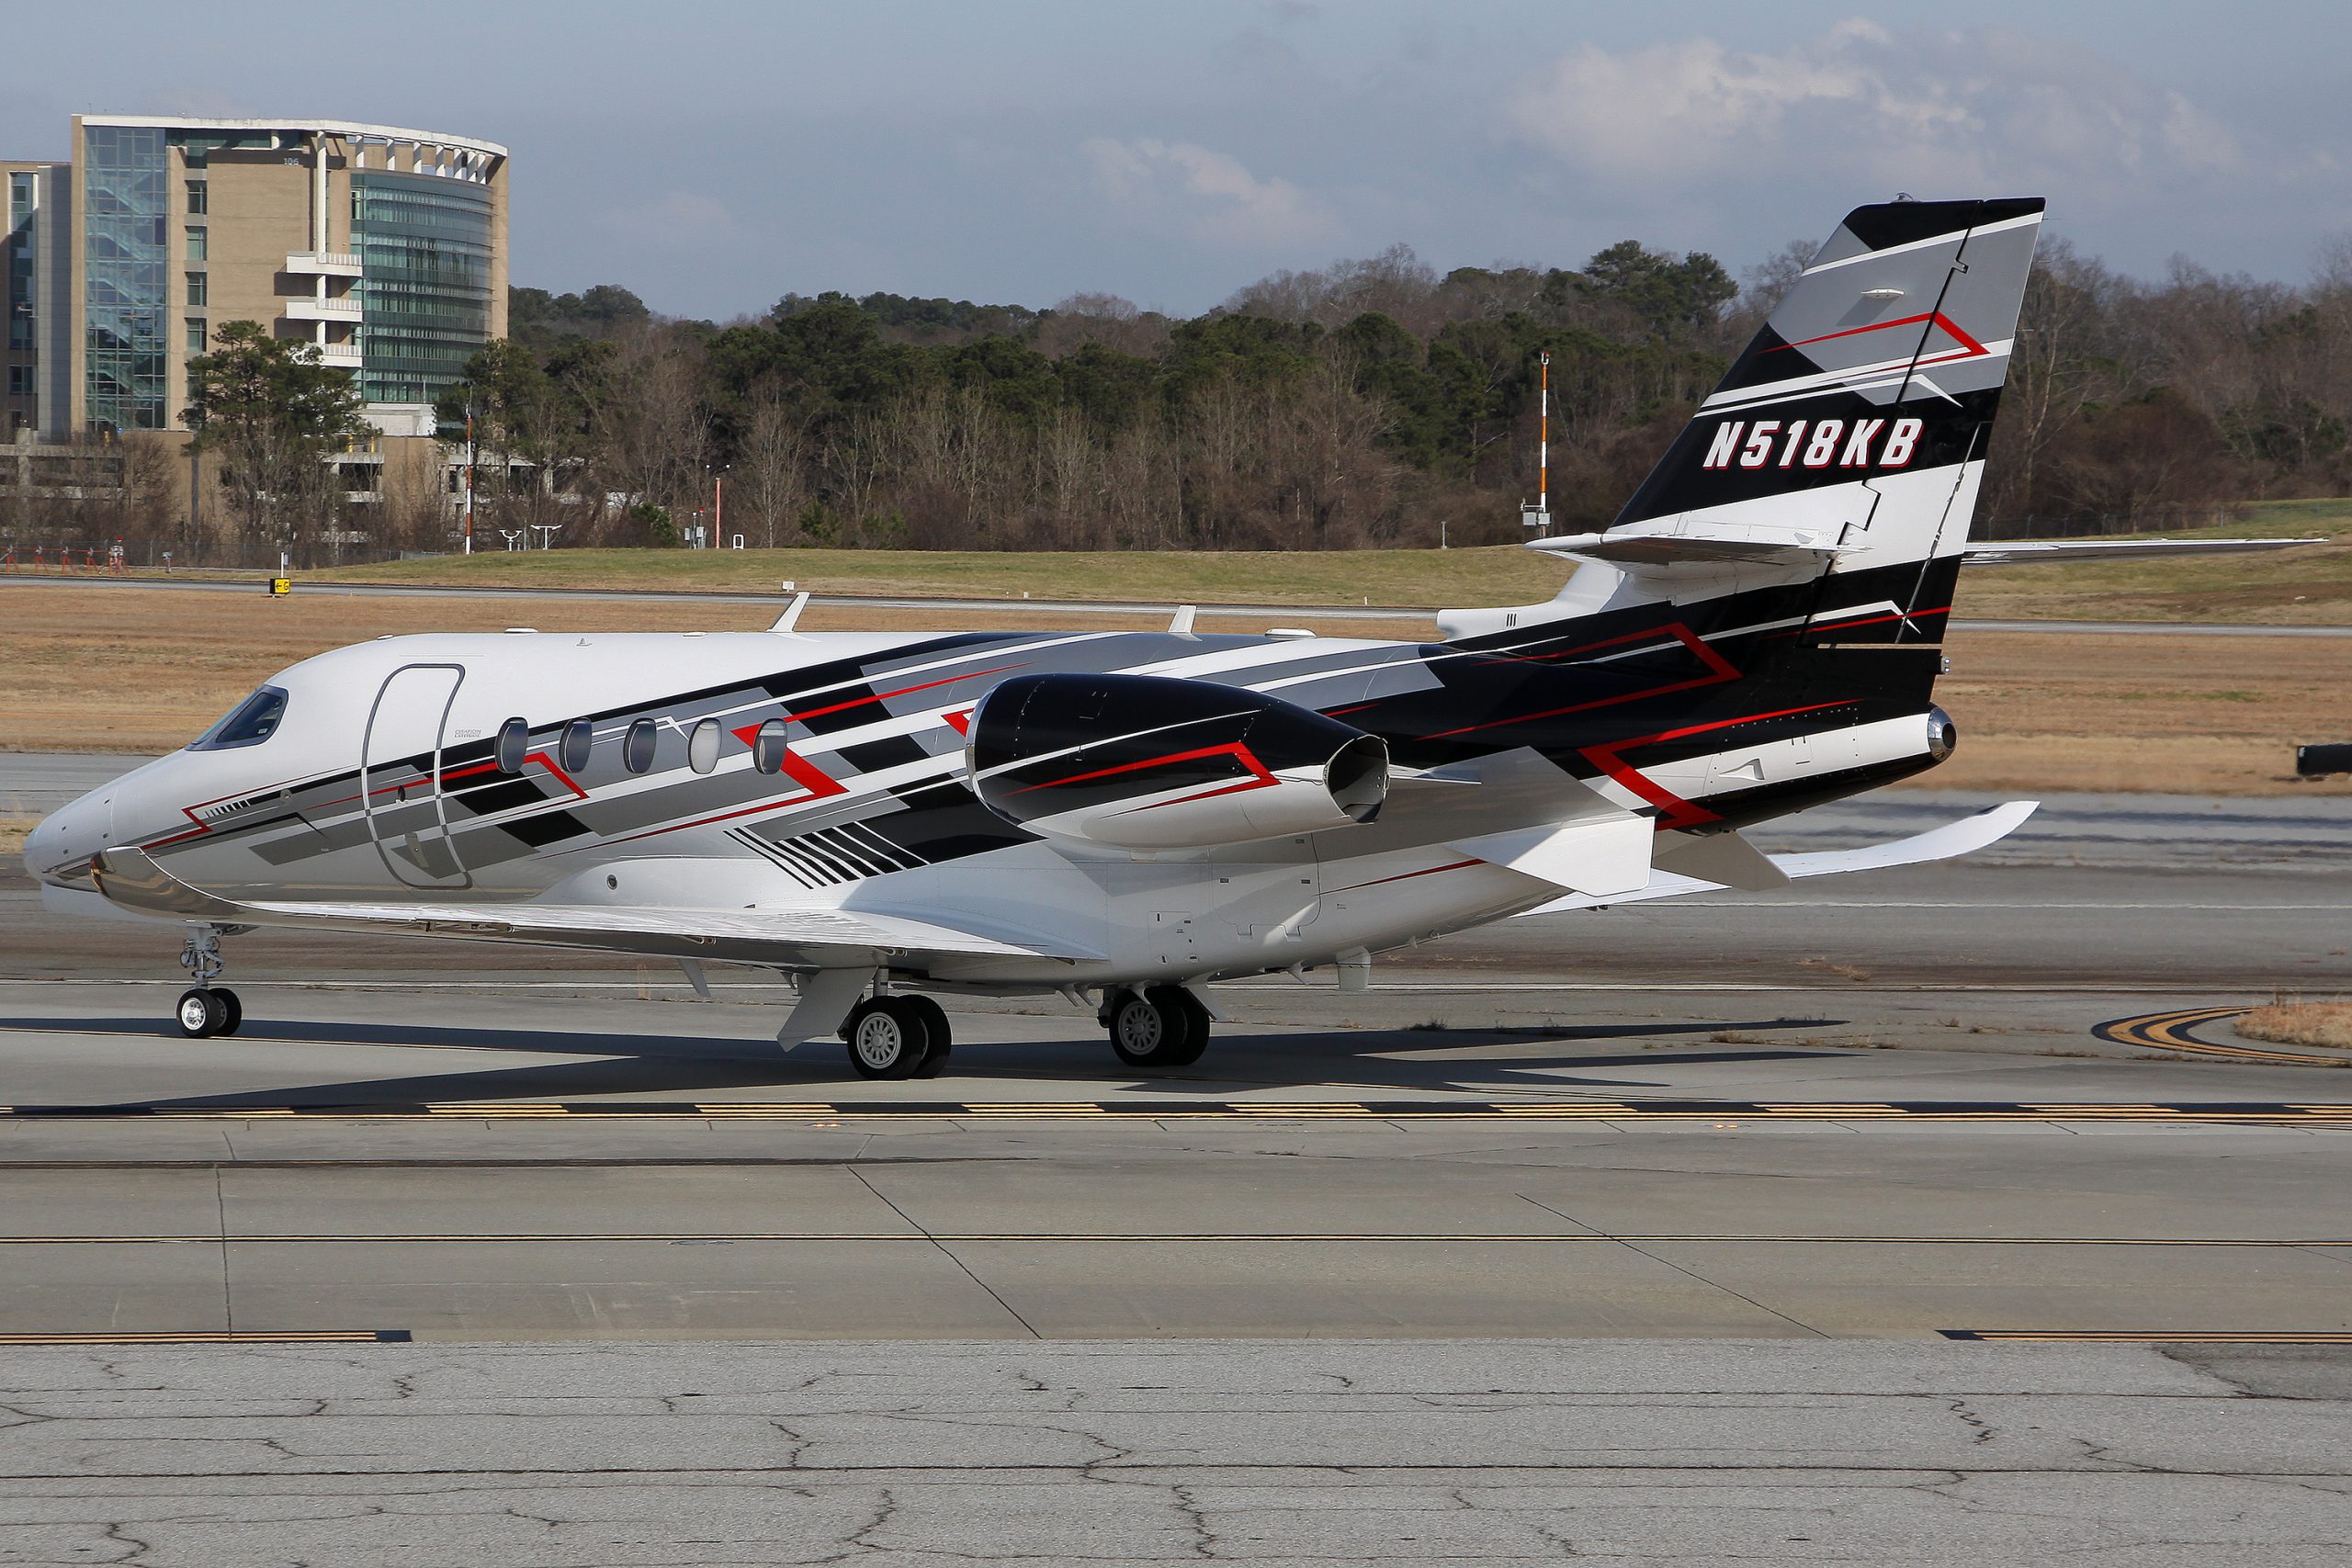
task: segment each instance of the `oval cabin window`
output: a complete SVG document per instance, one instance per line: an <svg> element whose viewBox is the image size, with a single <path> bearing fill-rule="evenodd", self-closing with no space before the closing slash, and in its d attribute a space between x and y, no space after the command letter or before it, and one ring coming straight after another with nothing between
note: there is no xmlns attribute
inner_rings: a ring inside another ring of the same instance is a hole
<svg viewBox="0 0 2352 1568"><path fill-rule="evenodd" d="M719 759L722 729L717 719L707 718L698 722L690 732L688 741L688 762L695 773L707 775L714 771Z"/></svg>
<svg viewBox="0 0 2352 1568"><path fill-rule="evenodd" d="M754 768L763 774L775 774L781 771L787 753L786 722L779 718L770 718L759 727L752 742L752 756Z"/></svg>
<svg viewBox="0 0 2352 1568"><path fill-rule="evenodd" d="M497 769L501 773L514 774L521 772L528 751L529 733L526 721L520 717L512 717L503 723L497 733L493 754Z"/></svg>
<svg viewBox="0 0 2352 1568"><path fill-rule="evenodd" d="M592 721L583 718L572 721L565 728L560 744L560 760L565 772L576 773L583 770L590 760L594 738L594 726Z"/></svg>
<svg viewBox="0 0 2352 1568"><path fill-rule="evenodd" d="M657 732L655 722L649 718L641 718L629 725L624 739L623 756L624 766L632 773L644 773L651 768L655 760Z"/></svg>

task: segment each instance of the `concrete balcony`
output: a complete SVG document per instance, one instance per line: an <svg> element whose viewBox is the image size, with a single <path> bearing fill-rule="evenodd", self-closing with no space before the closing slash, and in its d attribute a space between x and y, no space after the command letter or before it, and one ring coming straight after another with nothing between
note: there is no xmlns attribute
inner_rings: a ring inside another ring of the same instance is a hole
<svg viewBox="0 0 2352 1568"><path fill-rule="evenodd" d="M319 276L356 278L362 276L361 258L355 254L325 252L299 252L288 254L285 271L299 276Z"/></svg>
<svg viewBox="0 0 2352 1568"><path fill-rule="evenodd" d="M341 323L356 323L362 320L363 309L359 299L347 297L323 299L298 297L278 300L283 316L288 320L300 321L324 321Z"/></svg>
<svg viewBox="0 0 2352 1568"><path fill-rule="evenodd" d="M362 367L363 361L362 351L357 344L349 342L309 345L316 348L322 364L331 367L356 370Z"/></svg>

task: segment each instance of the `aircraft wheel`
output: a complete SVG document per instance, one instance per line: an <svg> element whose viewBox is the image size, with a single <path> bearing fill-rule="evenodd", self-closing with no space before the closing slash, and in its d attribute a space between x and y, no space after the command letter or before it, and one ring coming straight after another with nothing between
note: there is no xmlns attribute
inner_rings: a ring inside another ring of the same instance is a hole
<svg viewBox="0 0 2352 1568"><path fill-rule="evenodd" d="M1184 1054L1193 1048L1191 1013L1170 993L1182 988L1160 987L1138 995L1131 991L1120 991L1110 1000L1107 1028L1113 1048L1123 1063L1136 1067L1177 1066L1194 1058Z"/></svg>
<svg viewBox="0 0 2352 1568"><path fill-rule="evenodd" d="M914 1077L929 1052L928 1032L920 1010L910 1005L910 998L885 997L868 999L854 1009L842 1029L851 1064L857 1075L869 1079L903 1079Z"/></svg>
<svg viewBox="0 0 2352 1568"><path fill-rule="evenodd" d="M1186 1016L1186 1041L1182 1052L1165 1058L1166 1064L1171 1066L1189 1066L1198 1061L1208 1047L1214 1021L1205 1006L1193 991L1183 987L1159 987Z"/></svg>
<svg viewBox="0 0 2352 1568"><path fill-rule="evenodd" d="M200 987L183 992L175 1007L175 1021L182 1033L190 1038L205 1038L222 1032L228 1014L227 1008L215 991Z"/></svg>
<svg viewBox="0 0 2352 1568"><path fill-rule="evenodd" d="M927 996L917 994L900 998L920 1015L927 1033L928 1048L922 1063L911 1076L928 1080L941 1076L948 1066L953 1045L952 1027L947 1014L936 1000Z"/></svg>
<svg viewBox="0 0 2352 1568"><path fill-rule="evenodd" d="M210 987L211 993L221 1006L223 1018L214 1030L214 1033L224 1036L235 1035L242 1024L243 1015L241 1001L233 991L221 987Z"/></svg>

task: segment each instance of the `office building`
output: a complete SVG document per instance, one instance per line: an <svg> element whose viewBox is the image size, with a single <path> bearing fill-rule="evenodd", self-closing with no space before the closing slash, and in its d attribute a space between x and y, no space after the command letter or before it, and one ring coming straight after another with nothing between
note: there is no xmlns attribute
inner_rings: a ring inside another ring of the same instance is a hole
<svg viewBox="0 0 2352 1568"><path fill-rule="evenodd" d="M68 161L0 164L7 189L6 423L48 444L183 428L187 360L206 351L225 321L256 321L277 338L305 343L355 377L370 421L386 437L430 436L433 403L485 343L505 332L507 274L506 151L495 143L445 133L344 121L87 115L74 118Z"/></svg>

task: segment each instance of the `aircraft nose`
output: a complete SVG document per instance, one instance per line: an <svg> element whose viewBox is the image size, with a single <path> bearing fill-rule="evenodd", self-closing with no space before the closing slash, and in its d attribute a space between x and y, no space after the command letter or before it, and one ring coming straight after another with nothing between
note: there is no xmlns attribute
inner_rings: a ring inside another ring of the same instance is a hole
<svg viewBox="0 0 2352 1568"><path fill-rule="evenodd" d="M85 864L90 856L108 846L111 828L111 795L104 792L83 796L46 818L27 838L23 858L28 870L37 880L57 886L73 886L58 874Z"/></svg>

